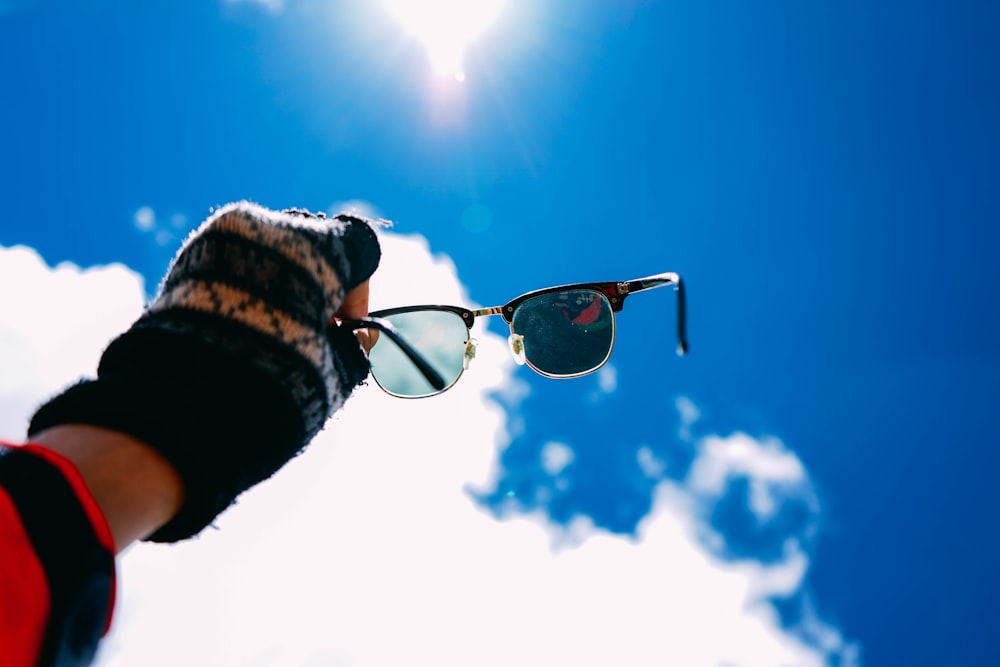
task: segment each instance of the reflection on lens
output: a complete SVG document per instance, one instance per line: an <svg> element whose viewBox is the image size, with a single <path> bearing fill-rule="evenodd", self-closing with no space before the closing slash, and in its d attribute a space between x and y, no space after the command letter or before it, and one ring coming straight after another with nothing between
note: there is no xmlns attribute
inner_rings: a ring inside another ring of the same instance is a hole
<svg viewBox="0 0 1000 667"><path fill-rule="evenodd" d="M610 302L603 293L589 289L577 289L544 294L524 301L515 310L511 325L512 331L523 336L526 361L536 370L551 376L574 376L595 370L605 363L610 355L614 339L614 317Z"/></svg>
<svg viewBox="0 0 1000 667"><path fill-rule="evenodd" d="M381 316L382 319L388 320L397 331L443 378L447 387L452 385L462 373L466 346L469 332L461 316L450 311L429 309ZM422 397L439 393L400 349L388 336L380 335L369 356L373 376L380 386L389 393L401 397Z"/></svg>

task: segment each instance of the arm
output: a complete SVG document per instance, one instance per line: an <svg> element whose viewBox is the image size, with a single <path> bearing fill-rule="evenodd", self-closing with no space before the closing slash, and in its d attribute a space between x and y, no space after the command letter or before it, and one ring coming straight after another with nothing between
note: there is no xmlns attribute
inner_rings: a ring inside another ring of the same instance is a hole
<svg viewBox="0 0 1000 667"><path fill-rule="evenodd" d="M93 659L99 638L108 630L115 597L114 552L155 530L172 516L182 500L182 486L176 473L155 450L121 433L84 425L62 425L39 434L33 443L19 447L0 446L0 664L12 667L35 667L51 665L86 665Z"/></svg>
<svg viewBox="0 0 1000 667"><path fill-rule="evenodd" d="M355 335L335 322L367 316L369 278L381 257L377 240L367 222L347 215L331 220L298 211L276 212L243 202L220 209L182 247L155 297L136 323L104 350L96 378L79 382L44 404L32 418L27 447L0 448L0 515L0 663L21 665L88 664L107 625L114 598L114 555L138 539L169 542L195 536L244 491L273 474L304 447L368 374L366 331Z"/></svg>
<svg viewBox="0 0 1000 667"><path fill-rule="evenodd" d="M66 424L47 429L33 436L31 442L44 446L71 461L81 475L110 527L117 553L166 524L177 512L183 503L184 489L181 477L161 453L133 436L106 428L82 424ZM365 281L346 295L336 316L345 319L360 319L368 314L369 282ZM363 347L369 348L368 332L360 330L357 334Z"/></svg>

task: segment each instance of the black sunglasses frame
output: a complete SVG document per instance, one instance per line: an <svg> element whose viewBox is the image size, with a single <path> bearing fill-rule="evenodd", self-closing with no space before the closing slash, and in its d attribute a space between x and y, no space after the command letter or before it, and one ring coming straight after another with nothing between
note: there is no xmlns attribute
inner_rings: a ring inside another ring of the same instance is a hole
<svg viewBox="0 0 1000 667"><path fill-rule="evenodd" d="M473 310L462 307L446 305L419 305L398 307L373 311L365 319L340 321L340 326L353 330L372 327L387 334L417 367L435 390L439 393L450 387L416 350L412 348L385 318L394 315L422 311L434 310L452 312L459 316L465 324L471 339L471 329L477 317L499 315L510 325L518 307L525 302L538 296L572 290L590 290L598 292L606 297L615 313L620 312L627 297L638 292L670 284L674 285L677 293L677 354L683 356L689 351L686 330L686 294L683 280L678 273L664 273L627 281L610 281L568 284L535 290L521 295L503 305ZM553 377L538 370L543 375Z"/></svg>
<svg viewBox="0 0 1000 667"><path fill-rule="evenodd" d="M502 306L474 310L467 324L470 328L475 316L498 314L510 325L516 310L522 303L533 298L547 294L573 290L592 290L602 293L610 302L613 312L617 313L622 310L626 297L635 293L673 283L678 294L677 315L677 335L678 341L677 354L684 355L688 350L686 331L686 297L683 279L677 273L665 273L628 281L614 281L568 284L536 290L520 295Z"/></svg>

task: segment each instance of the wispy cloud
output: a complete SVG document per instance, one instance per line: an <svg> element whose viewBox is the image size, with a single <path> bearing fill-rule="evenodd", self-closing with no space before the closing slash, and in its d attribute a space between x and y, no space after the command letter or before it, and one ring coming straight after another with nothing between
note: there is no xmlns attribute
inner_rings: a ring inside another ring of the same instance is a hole
<svg viewBox="0 0 1000 667"><path fill-rule="evenodd" d="M121 560L121 596L114 628L100 657L100 665L400 665L664 665L824 665L834 653L852 662L852 645L807 607L795 628L786 627L770 599L800 593L810 560L800 541L784 538L778 557L728 556L705 538L714 532L722 544L729 536L705 518L742 480L762 485L757 497L745 501L760 521L775 521L788 499L811 502L806 471L780 443L739 434L695 439L696 457L687 477L669 478L648 450L643 467L657 480L652 507L632 538L611 534L582 519L563 527L539 512L497 520L470 497L470 489L486 487L497 474L497 453L510 441L519 393L505 339L479 329L480 353L455 389L435 399L408 401L390 398L373 385L361 388L307 450L276 477L252 490L199 539L174 546L137 545ZM121 267L86 271L66 266L49 270L31 250L0 250L0 282L27 286L15 299L4 289L0 330L6 372L0 400L0 424L23 423L28 408L20 396L42 397L79 373L91 373L101 346L138 314L143 287L139 277ZM432 254L426 239L383 233L384 263L373 282L374 306L431 300L471 305L449 257ZM555 442L543 452L546 466L558 475L574 462L568 446ZM77 341L64 350L68 321Z"/></svg>
<svg viewBox="0 0 1000 667"><path fill-rule="evenodd" d="M285 4L284 0L223 0L228 4L249 4L258 5L266 9L272 13L277 13L284 9Z"/></svg>
<svg viewBox="0 0 1000 667"><path fill-rule="evenodd" d="M573 450L568 446L559 442L552 441L545 444L541 450L542 468L550 475L555 476L560 474L572 462L574 457Z"/></svg>
<svg viewBox="0 0 1000 667"><path fill-rule="evenodd" d="M680 417L680 429L678 435L684 441L690 441L691 437L691 427L701 416L700 411L693 401L686 397L680 396L675 399L675 405Z"/></svg>
<svg viewBox="0 0 1000 667"><path fill-rule="evenodd" d="M693 464L686 484L693 493L717 500L725 494L734 479L745 479L749 485L749 507L760 521L771 519L784 501L791 497L805 499L813 510L818 509L808 478L799 459L776 438L756 439L746 434L737 433L727 437L709 436L699 442L700 454Z"/></svg>
<svg viewBox="0 0 1000 667"><path fill-rule="evenodd" d="M133 224L139 231L149 235L159 246L173 248L190 229L187 215L179 212L174 212L162 219L151 206L145 205L138 208L133 214Z"/></svg>
<svg viewBox="0 0 1000 667"><path fill-rule="evenodd" d="M602 400L615 393L618 387L618 376L617 369L612 363L607 363L592 376L596 386L592 390L588 396L590 402L596 404L601 402Z"/></svg>
<svg viewBox="0 0 1000 667"><path fill-rule="evenodd" d="M155 212L150 206L143 206L136 210L133 216L134 223L137 229L144 232L150 232L156 227L156 219Z"/></svg>

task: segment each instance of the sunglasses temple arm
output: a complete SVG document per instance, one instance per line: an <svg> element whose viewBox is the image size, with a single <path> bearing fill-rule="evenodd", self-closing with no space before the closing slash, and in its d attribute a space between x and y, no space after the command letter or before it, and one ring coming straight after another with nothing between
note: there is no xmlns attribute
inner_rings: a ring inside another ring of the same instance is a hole
<svg viewBox="0 0 1000 667"><path fill-rule="evenodd" d="M665 273L618 284L626 287L622 299L629 294L674 283L677 294L677 334L678 342L676 353L681 356L686 355L689 349L686 332L686 294L683 280L678 273Z"/></svg>
<svg viewBox="0 0 1000 667"><path fill-rule="evenodd" d="M685 287L682 279L678 276L676 281L677 303L677 313L678 341L677 354L682 356L686 354L689 350L686 332L686 296Z"/></svg>
<svg viewBox="0 0 1000 667"><path fill-rule="evenodd" d="M418 369L435 390L440 391L446 388L447 384L441 376L426 360L422 355L418 352L386 321L375 318L365 318L358 320L341 320L339 326L351 330L367 328L374 328L383 333L395 343Z"/></svg>

